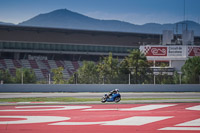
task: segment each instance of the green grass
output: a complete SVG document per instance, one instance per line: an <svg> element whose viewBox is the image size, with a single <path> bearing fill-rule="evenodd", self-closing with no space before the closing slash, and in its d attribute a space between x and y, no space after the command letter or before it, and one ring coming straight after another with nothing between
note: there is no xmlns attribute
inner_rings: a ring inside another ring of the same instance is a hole
<svg viewBox="0 0 200 133"><path fill-rule="evenodd" d="M64 97L54 98L46 98L41 97L37 98L0 98L0 102L79 102L94 101L100 101L100 99L96 98L80 98L66 97L62 98Z"/></svg>
<svg viewBox="0 0 200 133"><path fill-rule="evenodd" d="M173 99L171 100L176 99L200 99L200 97L198 98L125 98L125 100L168 100Z"/></svg>
<svg viewBox="0 0 200 133"><path fill-rule="evenodd" d="M46 98L41 97L37 98L0 98L0 102L82 102L95 101L99 101L102 99L100 98L80 98L66 97L50 98ZM177 99L200 99L200 97L198 98L122 98L122 100L162 100Z"/></svg>

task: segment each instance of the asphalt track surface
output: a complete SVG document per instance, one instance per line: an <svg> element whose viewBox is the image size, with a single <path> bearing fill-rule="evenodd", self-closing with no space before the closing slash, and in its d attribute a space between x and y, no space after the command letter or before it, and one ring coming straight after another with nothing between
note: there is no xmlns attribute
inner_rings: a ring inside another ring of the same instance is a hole
<svg viewBox="0 0 200 133"><path fill-rule="evenodd" d="M91 93L87 92L89 93L0 93L0 98L13 98L30 97L53 97L51 98L60 97L67 97L84 98L100 98L107 92L103 93ZM181 92L177 93L173 92L169 93L157 93L159 92L153 93L147 93L143 92L141 93L120 93L123 99L124 98L200 98L200 93L196 92Z"/></svg>
<svg viewBox="0 0 200 133"><path fill-rule="evenodd" d="M79 105L17 105L13 106L13 105L7 106L9 105L0 106L0 133L65 133L109 133L153 133L200 133L200 103L161 103L157 104L117 104Z"/></svg>

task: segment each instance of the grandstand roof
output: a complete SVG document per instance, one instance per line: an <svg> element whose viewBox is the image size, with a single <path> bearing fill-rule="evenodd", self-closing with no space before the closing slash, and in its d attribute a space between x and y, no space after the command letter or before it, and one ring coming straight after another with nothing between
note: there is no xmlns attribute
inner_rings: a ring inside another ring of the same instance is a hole
<svg viewBox="0 0 200 133"><path fill-rule="evenodd" d="M138 46L144 44L158 44L160 41L160 35L158 34L150 34L134 33L118 32L98 31L85 30L71 29L48 28L37 27L17 26L14 25L10 26L0 25L0 40L7 41L21 41L36 42L40 42L61 43L67 43L82 44L103 45L118 45L125 46Z"/></svg>
<svg viewBox="0 0 200 133"><path fill-rule="evenodd" d="M13 41L34 42L38 42L59 43L81 44L103 45L128 46L135 46L139 47L141 45L151 44L152 45L156 45L160 44L161 40L161 35L159 34L155 34L135 33L123 32L101 31L84 30L72 29L50 28L36 27L27 26L9 25L0 25L0 41ZM194 43L198 45L200 45L200 37L195 37L194 39Z"/></svg>
<svg viewBox="0 0 200 133"><path fill-rule="evenodd" d="M160 34L149 34L135 33L119 32L97 31L86 30L70 29L51 28L35 27L26 26L6 25L0 25L0 52L31 53L36 53L67 54L77 54L84 55L82 54L93 55L108 55L110 51L115 55L122 56L126 56L129 52L129 50L136 49L140 47L138 46L145 45L159 45L162 39ZM200 37L194 37L194 45L200 45Z"/></svg>

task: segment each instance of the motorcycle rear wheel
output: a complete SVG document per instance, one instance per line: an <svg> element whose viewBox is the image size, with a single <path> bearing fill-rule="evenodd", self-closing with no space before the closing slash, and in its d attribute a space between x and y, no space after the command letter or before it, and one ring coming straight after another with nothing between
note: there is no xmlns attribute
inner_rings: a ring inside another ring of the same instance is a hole
<svg viewBox="0 0 200 133"><path fill-rule="evenodd" d="M116 97L115 100L116 103L120 101L122 99L120 97Z"/></svg>

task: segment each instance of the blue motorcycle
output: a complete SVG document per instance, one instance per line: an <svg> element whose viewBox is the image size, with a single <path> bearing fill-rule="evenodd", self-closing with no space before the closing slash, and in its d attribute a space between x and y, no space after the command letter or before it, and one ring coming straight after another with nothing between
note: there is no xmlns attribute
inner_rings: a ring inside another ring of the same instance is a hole
<svg viewBox="0 0 200 133"><path fill-rule="evenodd" d="M109 102L116 102L116 103L120 101L121 99L121 95L118 93L114 94L110 95L112 96L108 96L108 94L106 94L102 97L101 101L102 103Z"/></svg>

